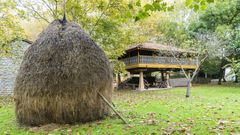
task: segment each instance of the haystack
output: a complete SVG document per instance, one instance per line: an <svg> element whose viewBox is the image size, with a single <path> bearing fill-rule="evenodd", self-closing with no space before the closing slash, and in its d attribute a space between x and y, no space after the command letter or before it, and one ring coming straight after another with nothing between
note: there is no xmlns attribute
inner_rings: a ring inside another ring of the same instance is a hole
<svg viewBox="0 0 240 135"><path fill-rule="evenodd" d="M75 23L63 23L59 20L55 20L40 34L38 39L33 43L25 53L25 55L15 82L14 95L16 107L16 116L19 123L23 125L38 125L50 123L67 123L86 122L100 119L109 114L109 109L107 105L97 93L98 91L107 98L107 100L111 101L112 89L112 74L108 58L105 55L102 49Z"/></svg>

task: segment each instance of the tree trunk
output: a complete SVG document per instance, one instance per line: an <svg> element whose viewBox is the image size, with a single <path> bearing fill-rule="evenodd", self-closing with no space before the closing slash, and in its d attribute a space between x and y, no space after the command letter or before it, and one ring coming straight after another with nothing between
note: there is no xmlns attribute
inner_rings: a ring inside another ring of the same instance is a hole
<svg viewBox="0 0 240 135"><path fill-rule="evenodd" d="M222 83L223 76L224 70L222 67L224 66L224 59L221 60L221 61L219 73L218 85L221 85Z"/></svg>
<svg viewBox="0 0 240 135"><path fill-rule="evenodd" d="M208 78L208 74L206 72L205 74L205 78Z"/></svg>
<svg viewBox="0 0 240 135"><path fill-rule="evenodd" d="M225 70L223 70L223 82L226 82L225 75Z"/></svg>
<svg viewBox="0 0 240 135"><path fill-rule="evenodd" d="M235 75L235 83L238 83L238 75Z"/></svg>
<svg viewBox="0 0 240 135"><path fill-rule="evenodd" d="M186 98L190 97L190 94L191 82L189 79L187 85Z"/></svg>

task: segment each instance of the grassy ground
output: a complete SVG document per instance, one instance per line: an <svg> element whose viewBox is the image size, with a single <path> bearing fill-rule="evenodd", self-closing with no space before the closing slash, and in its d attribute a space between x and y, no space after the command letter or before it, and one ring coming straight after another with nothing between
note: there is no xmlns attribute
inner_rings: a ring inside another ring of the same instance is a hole
<svg viewBox="0 0 240 135"><path fill-rule="evenodd" d="M66 125L58 126L60 125L51 124L40 127L25 128L21 128L15 123L14 109L13 105L4 106L0 108L0 135L5 134L42 134L72 134L76 135L94 134L98 135L105 134L148 134L219 134L240 134L240 87L221 86L211 85L206 85L204 86L196 86L192 88L191 97L187 99L184 97L185 93L185 88L177 88L169 90L150 91L146 92L120 91L114 93L114 102L123 115L127 118L130 124L124 125L114 114L104 120L90 123L75 125L74 126Z"/></svg>

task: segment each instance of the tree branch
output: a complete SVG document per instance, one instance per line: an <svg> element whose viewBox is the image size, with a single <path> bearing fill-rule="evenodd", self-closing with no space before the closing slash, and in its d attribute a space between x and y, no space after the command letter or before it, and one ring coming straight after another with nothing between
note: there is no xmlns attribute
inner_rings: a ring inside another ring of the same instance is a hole
<svg viewBox="0 0 240 135"><path fill-rule="evenodd" d="M8 43L1 45L4 46L7 44L12 43L18 41L27 42L25 43L32 44L34 42L27 39L21 38L15 38L9 41L6 42Z"/></svg>
<svg viewBox="0 0 240 135"><path fill-rule="evenodd" d="M44 0L42 0L43 2L50 11L51 11L54 18L57 19L57 16L53 9L52 9L48 3Z"/></svg>
<svg viewBox="0 0 240 135"><path fill-rule="evenodd" d="M171 51L170 51L172 55L175 59L183 72L186 78L189 79L188 75L187 74L182 66L181 62L180 61L176 56L174 53L175 51L174 52L173 48L171 48Z"/></svg>
<svg viewBox="0 0 240 135"><path fill-rule="evenodd" d="M47 19L38 12L37 12L33 6L31 5L27 6L22 3L21 0L19 2L22 6L23 7L27 9L32 11L38 15L36 16L39 16L38 20L39 18L47 22L47 23L51 23L47 20L49 19ZM31 7L31 8L30 9L30 7ZM35 16L35 18L36 18L36 17Z"/></svg>
<svg viewBox="0 0 240 135"><path fill-rule="evenodd" d="M106 8L101 14L99 18L97 20L95 24L91 30L89 34L90 35L91 35L95 28L98 24L100 20L110 6L111 2L110 0Z"/></svg>

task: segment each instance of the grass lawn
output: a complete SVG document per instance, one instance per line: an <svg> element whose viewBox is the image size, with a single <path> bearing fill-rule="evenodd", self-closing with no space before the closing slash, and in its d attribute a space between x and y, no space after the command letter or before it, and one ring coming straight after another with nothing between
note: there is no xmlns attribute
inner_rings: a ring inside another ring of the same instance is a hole
<svg viewBox="0 0 240 135"><path fill-rule="evenodd" d="M7 134L25 135L26 134L68 134L78 135L93 134L99 135L104 134L147 134L219 134L240 134L240 87L221 86L213 85L204 85L202 86L194 86L191 91L191 97L187 99L184 97L185 93L185 88L175 88L170 90L148 91L144 92L124 91L118 91L114 93L114 102L117 108L129 122L129 124L122 124L122 121L114 114L104 120L100 121L76 125L73 126L67 125L58 126L60 125L51 124L40 127L24 128L20 128L16 123L14 113L14 105L4 106L0 108L0 135Z"/></svg>

